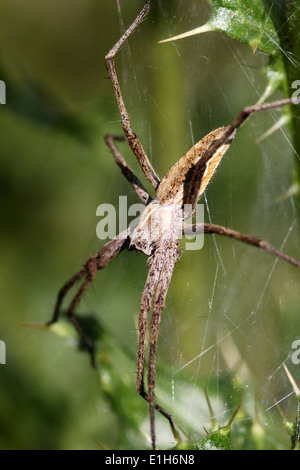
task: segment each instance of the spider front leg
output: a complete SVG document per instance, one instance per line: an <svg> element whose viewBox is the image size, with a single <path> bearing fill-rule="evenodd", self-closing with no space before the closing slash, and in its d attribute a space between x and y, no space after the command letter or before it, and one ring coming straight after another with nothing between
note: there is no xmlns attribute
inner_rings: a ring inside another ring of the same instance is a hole
<svg viewBox="0 0 300 470"><path fill-rule="evenodd" d="M141 143L132 129L128 113L125 106L120 87L115 67L115 56L128 37L133 33L148 14L150 6L150 0L146 0L145 6L132 24L106 56L105 59L107 67L113 87L119 110L121 117L121 121L124 132L129 144L139 163L146 177L155 190L160 183L160 179L155 172L145 152Z"/></svg>
<svg viewBox="0 0 300 470"><path fill-rule="evenodd" d="M97 270L102 269L120 253L123 249L127 248L129 243L128 239L129 231L126 230L107 243L96 253L89 258L81 269L67 281L59 291L52 319L47 323L50 325L58 321L62 303L65 297L77 281L85 277L84 281L73 298L66 312L67 316L72 323L84 345L85 345L90 355L92 366L95 366L94 353L94 346L81 327L75 316L75 311L83 295L88 289L90 285L96 277Z"/></svg>
<svg viewBox="0 0 300 470"><path fill-rule="evenodd" d="M207 168L214 159L218 157L218 154L221 149L226 143L230 143L234 137L236 132L251 115L273 109L289 105L296 105L300 104L300 99L296 100L294 98L290 98L260 105L250 106L244 108L230 126L225 127L221 135L215 139L195 166L187 197L185 201L186 204L192 204L194 210L198 200L205 187L200 192L202 177L206 172Z"/></svg>

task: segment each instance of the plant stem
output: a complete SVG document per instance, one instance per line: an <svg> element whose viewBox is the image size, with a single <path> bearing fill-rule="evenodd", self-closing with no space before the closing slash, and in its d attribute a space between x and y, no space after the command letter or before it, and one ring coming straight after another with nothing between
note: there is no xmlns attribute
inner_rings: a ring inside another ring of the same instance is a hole
<svg viewBox="0 0 300 470"><path fill-rule="evenodd" d="M290 95L296 90L292 88L293 83L300 79L300 7L299 0L278 0L274 6L273 0L263 0L266 10L270 16L276 28L280 41L280 46L282 51L287 80L287 94ZM295 177L300 186L300 106L291 106L291 132L293 144L296 154L296 166ZM300 191L298 191L298 200L300 204Z"/></svg>

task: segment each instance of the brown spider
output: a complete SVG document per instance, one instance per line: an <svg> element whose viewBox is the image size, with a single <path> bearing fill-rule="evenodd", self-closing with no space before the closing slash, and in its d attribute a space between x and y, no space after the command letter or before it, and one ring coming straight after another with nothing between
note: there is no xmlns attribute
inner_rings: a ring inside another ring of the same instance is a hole
<svg viewBox="0 0 300 470"><path fill-rule="evenodd" d="M174 268L182 253L179 247L179 234L214 233L234 238L272 253L299 268L300 263L275 248L263 240L240 233L219 225L205 224L186 225L183 221L194 213L197 202L210 180L212 175L232 141L237 130L251 114L290 104L296 104L294 100L288 99L262 105L245 108L230 126L220 128L211 132L195 145L175 164L161 181L155 172L139 140L131 127L130 120L122 96L115 67L115 56L128 37L132 34L148 13L150 6L150 0L146 0L146 4L132 24L105 57L107 67L113 87L119 110L124 134L146 177L155 190L155 199L151 197L118 150L116 142L125 138L107 135L105 139L118 165L136 193L146 207L136 228L126 230L107 243L96 253L89 258L84 265L59 291L54 313L51 323L58 321L61 304L65 296L78 280L85 278L68 308L67 314L90 353L94 365L94 351L93 346L76 319L74 312L84 293L95 278L97 271L103 268L125 248L143 251L148 257L149 270L141 300L138 328L139 333L137 359L137 391L149 404L151 439L153 450L156 446L154 415L155 409L168 419L174 436L178 436L171 416L154 401L156 349L160 319ZM145 346L148 328L147 317L153 303L153 307L150 328L148 375L148 387L146 392L144 382Z"/></svg>

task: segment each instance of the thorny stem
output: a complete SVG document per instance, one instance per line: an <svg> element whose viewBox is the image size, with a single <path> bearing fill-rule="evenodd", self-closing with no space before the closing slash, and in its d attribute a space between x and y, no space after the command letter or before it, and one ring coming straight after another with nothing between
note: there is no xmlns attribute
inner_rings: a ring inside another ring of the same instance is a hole
<svg viewBox="0 0 300 470"><path fill-rule="evenodd" d="M282 54L283 62L286 74L286 93L290 94L295 91L292 87L294 83L300 79L300 32L299 28L300 20L300 9L299 0L283 0L276 2L273 0L263 0L266 11L271 18L275 26L280 42L280 47ZM291 116L292 118L290 127L293 144L296 154L296 166L298 178L298 182L300 185L300 106L291 108ZM300 201L300 192L297 199Z"/></svg>

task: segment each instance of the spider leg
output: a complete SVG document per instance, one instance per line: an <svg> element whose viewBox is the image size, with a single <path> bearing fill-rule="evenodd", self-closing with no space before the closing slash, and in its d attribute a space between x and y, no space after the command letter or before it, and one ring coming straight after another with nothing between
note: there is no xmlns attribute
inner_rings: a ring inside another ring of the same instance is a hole
<svg viewBox="0 0 300 470"><path fill-rule="evenodd" d="M122 126L126 137L130 146L138 161L146 177L155 190L160 183L160 179L155 172L144 150L142 145L132 129L128 113L125 106L122 95L115 67L115 62L114 60L115 56L128 37L133 33L149 12L150 4L150 0L146 0L146 4L130 27L125 32L123 35L105 57L106 64L113 87L119 110L121 117Z"/></svg>
<svg viewBox="0 0 300 470"><path fill-rule="evenodd" d="M152 200L150 196L134 172L131 168L126 162L124 158L118 149L115 143L117 141L125 141L123 136L120 137L111 135L105 135L105 141L112 153L118 166L119 166L123 174L129 182L135 192L142 202L146 205Z"/></svg>
<svg viewBox="0 0 300 470"><path fill-rule="evenodd" d="M201 180L206 168L208 161L212 159L217 152L224 144L232 139L236 132L249 117L250 115L272 109L294 104L300 104L300 101L296 102L294 98L290 98L260 105L245 107L233 122L231 125L224 128L224 133L212 143L203 156L195 166L187 200L192 205L194 210L197 201Z"/></svg>
<svg viewBox="0 0 300 470"><path fill-rule="evenodd" d="M209 148L205 156L205 160L208 161L218 149L222 145L226 142L229 137L248 119L250 115L281 107L294 104L298 104L293 97L288 99L285 99L259 105L250 106L244 108L233 122L225 131L223 136L214 142L214 145Z"/></svg>
<svg viewBox="0 0 300 470"><path fill-rule="evenodd" d="M94 350L93 345L80 326L75 316L75 310L82 297L96 276L97 270L102 269L124 249L128 247L129 241L128 236L130 231L126 230L107 243L97 252L88 259L82 268L63 285L58 294L53 316L48 325L50 325L58 321L62 302L69 291L74 285L76 282L85 276L85 278L82 284L73 298L67 310L67 315L81 339L86 346L90 354L92 365L95 366L94 357Z"/></svg>
<svg viewBox="0 0 300 470"><path fill-rule="evenodd" d="M169 241L161 247L161 253L157 252L159 257L164 256L164 260L156 290L153 309L150 326L151 331L150 336L149 358L148 371L148 396L150 419L151 440L153 449L156 447L155 424L154 411L157 407L155 401L154 391L155 383L155 370L157 342L162 309L165 305L165 301L174 268L176 263L182 253L178 250L178 242ZM170 415L167 416L174 434L174 425Z"/></svg>
<svg viewBox="0 0 300 470"><path fill-rule="evenodd" d="M77 281L83 277L86 273L86 267L84 266L64 284L58 293L56 302L53 315L51 319L48 323L48 325L50 325L58 321L61 305L65 296L66 296L69 291Z"/></svg>
<svg viewBox="0 0 300 470"><path fill-rule="evenodd" d="M86 274L85 280L80 287L77 292L70 304L66 312L67 316L73 325L78 334L79 337L87 349L91 359L91 363L92 367L95 367L94 347L91 341L85 333L79 323L75 315L75 310L81 299L83 295L87 290L95 278L97 271L97 266L95 257L91 257L85 264Z"/></svg>
<svg viewBox="0 0 300 470"><path fill-rule="evenodd" d="M164 258L156 253L150 257L148 263L150 268L148 274L141 300L141 304L138 325L139 337L138 341L137 364L137 378L136 382L137 388L137 392L148 401L148 396L146 397L144 382L145 345L148 327L147 317L151 306L152 301L162 268Z"/></svg>
<svg viewBox="0 0 300 470"><path fill-rule="evenodd" d="M145 392L144 380L145 346L148 326L147 317L148 313L151 307L152 300L156 289L160 283L160 277L164 275L169 260L169 256L165 257L165 249L158 249L150 259L149 257L149 267L150 267L142 296L138 327L139 333L137 363L137 392L148 402L150 413L153 417L151 425L151 436L153 449L155 446L154 412L154 408L163 415L169 422L173 434L176 440L178 440L179 436L172 419L171 415L166 412L162 407L155 402L154 395L154 383L155 367L155 356L149 363L149 369L151 364L151 384L149 391L151 390L151 395ZM176 262L180 256L176 246ZM169 267L172 275L173 268ZM162 304L160 310L160 312L164 306ZM151 347L151 339L150 341L150 349ZM154 323L152 328L155 328Z"/></svg>
<svg viewBox="0 0 300 470"><path fill-rule="evenodd" d="M262 249L290 263L296 267L300 268L300 263L293 258L279 250L265 241L259 238L247 235L223 226L212 224L203 223L205 224L184 225L183 232L186 235L201 233L210 234L217 234L233 238L248 244Z"/></svg>

